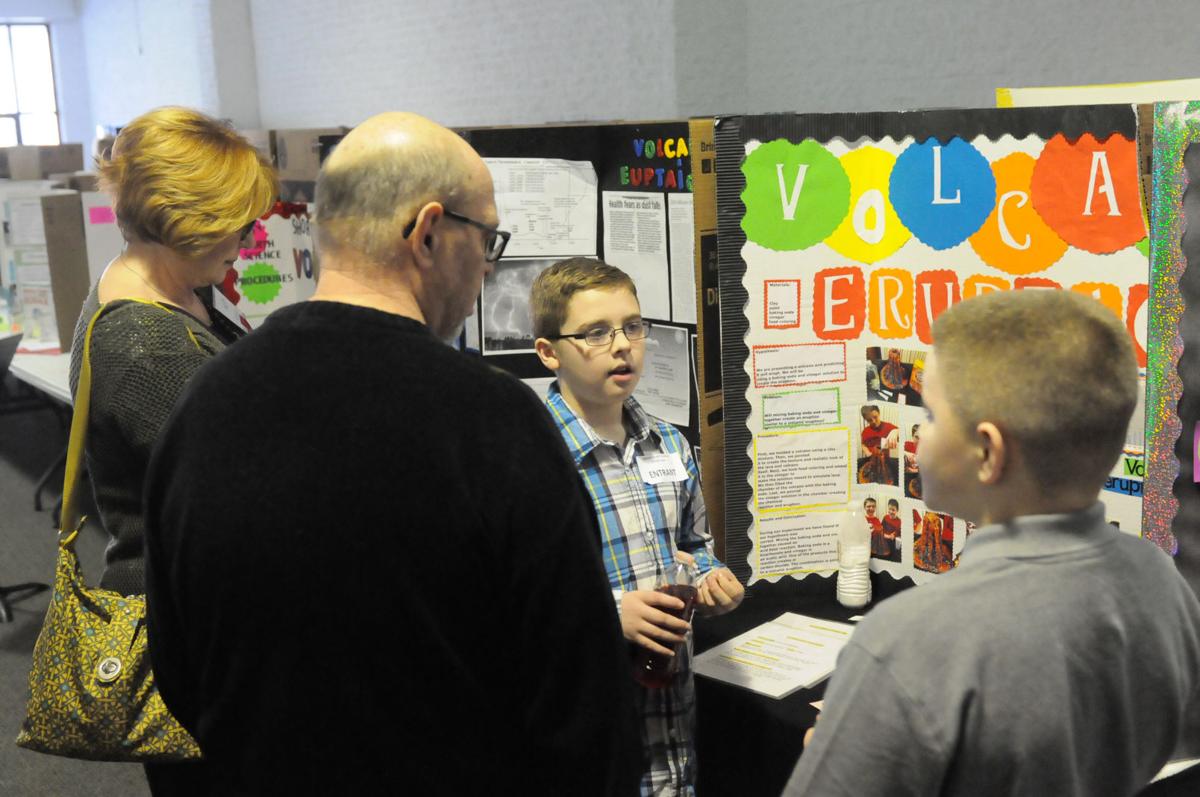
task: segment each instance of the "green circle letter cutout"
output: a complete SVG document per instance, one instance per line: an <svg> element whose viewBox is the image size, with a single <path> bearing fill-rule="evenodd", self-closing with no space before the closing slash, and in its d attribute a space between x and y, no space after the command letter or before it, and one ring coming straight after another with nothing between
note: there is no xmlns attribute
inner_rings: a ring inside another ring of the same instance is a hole
<svg viewBox="0 0 1200 797"><path fill-rule="evenodd" d="M746 182L741 197L746 209L741 225L749 241L774 250L788 251L805 249L823 240L837 228L849 210L850 181L839 160L817 142L808 140L796 145L782 138L759 146L747 155L741 166Z"/></svg>
<svg viewBox="0 0 1200 797"><path fill-rule="evenodd" d="M277 270L270 264L262 261L257 261L248 266L243 273L239 285L247 300L257 304L268 304L277 297L281 290L281 277Z"/></svg>

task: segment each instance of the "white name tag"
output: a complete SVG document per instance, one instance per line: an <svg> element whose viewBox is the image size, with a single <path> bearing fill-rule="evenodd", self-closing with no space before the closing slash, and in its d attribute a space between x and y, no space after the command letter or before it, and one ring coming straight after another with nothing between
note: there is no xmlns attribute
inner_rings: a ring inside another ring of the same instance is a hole
<svg viewBox="0 0 1200 797"><path fill-rule="evenodd" d="M649 484L657 484L684 481L689 476L678 452L637 457L636 462L643 481Z"/></svg>

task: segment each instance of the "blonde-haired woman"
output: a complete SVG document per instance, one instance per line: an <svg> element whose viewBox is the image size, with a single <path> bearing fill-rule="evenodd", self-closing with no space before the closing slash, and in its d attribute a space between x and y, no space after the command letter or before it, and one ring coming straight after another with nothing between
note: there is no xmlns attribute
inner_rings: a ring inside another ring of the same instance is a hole
<svg viewBox="0 0 1200 797"><path fill-rule="evenodd" d="M193 110L169 107L146 112L121 130L109 158L98 165L102 186L110 195L126 243L123 252L110 263L85 302L75 330L71 364L72 390L76 388L88 321L103 306L91 339L92 388L86 454L100 521L110 537L100 586L126 594L144 594L142 485L152 446L192 373L244 332L212 306L212 286L221 282L238 255L242 239L275 201L278 185L273 169L243 137L221 122Z"/></svg>

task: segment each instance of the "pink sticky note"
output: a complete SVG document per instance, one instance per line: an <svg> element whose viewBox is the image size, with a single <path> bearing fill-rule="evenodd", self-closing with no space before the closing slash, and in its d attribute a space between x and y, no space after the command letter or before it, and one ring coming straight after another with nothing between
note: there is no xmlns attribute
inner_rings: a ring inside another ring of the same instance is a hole
<svg viewBox="0 0 1200 797"><path fill-rule="evenodd" d="M89 216L89 222L92 224L109 224L116 223L116 219L115 214L112 208L107 206L96 206L88 208Z"/></svg>

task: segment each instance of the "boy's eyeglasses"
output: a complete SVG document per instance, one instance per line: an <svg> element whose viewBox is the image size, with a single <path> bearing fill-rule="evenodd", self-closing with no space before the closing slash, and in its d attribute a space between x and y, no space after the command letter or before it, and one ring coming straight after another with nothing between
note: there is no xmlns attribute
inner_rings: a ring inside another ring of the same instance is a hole
<svg viewBox="0 0 1200 797"><path fill-rule="evenodd" d="M482 230L486 233L484 259L488 262L496 262L501 256L511 236L510 232L483 223L448 209L443 209L443 215L454 220L464 223ZM402 236L405 240L411 235L416 223L415 217L402 231Z"/></svg>
<svg viewBox="0 0 1200 797"><path fill-rule="evenodd" d="M640 319L628 322L621 327L616 329L606 326L598 326L580 333L549 336L549 340L569 339L582 340L589 346L594 347L609 346L615 339L617 333L621 331L630 342L646 338L651 325L648 321Z"/></svg>

